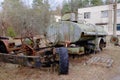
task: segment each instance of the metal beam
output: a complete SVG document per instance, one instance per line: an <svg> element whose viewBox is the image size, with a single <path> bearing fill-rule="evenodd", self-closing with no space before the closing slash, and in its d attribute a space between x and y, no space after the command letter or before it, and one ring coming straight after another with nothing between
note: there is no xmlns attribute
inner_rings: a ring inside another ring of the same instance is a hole
<svg viewBox="0 0 120 80"><path fill-rule="evenodd" d="M117 23L117 0L115 0L113 7L114 9L114 17L113 30L113 36L116 36L116 32L117 28L116 29Z"/></svg>

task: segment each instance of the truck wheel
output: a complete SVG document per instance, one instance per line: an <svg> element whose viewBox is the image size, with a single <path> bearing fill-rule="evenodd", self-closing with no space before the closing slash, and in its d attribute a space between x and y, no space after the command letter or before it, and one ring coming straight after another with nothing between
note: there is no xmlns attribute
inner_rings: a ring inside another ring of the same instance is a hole
<svg viewBox="0 0 120 80"><path fill-rule="evenodd" d="M5 45L1 40L0 43L0 52L3 53L8 53L7 49Z"/></svg>
<svg viewBox="0 0 120 80"><path fill-rule="evenodd" d="M103 50L102 45L103 44L99 44L100 51L102 51Z"/></svg>
<svg viewBox="0 0 120 80"><path fill-rule="evenodd" d="M103 39L101 39L99 45L100 50L102 51L104 47L105 45L106 47L106 45Z"/></svg>
<svg viewBox="0 0 120 80"><path fill-rule="evenodd" d="M85 51L85 54L93 53L94 52L95 44L91 43L86 43L88 44L84 47Z"/></svg>
<svg viewBox="0 0 120 80"><path fill-rule="evenodd" d="M59 74L68 74L69 69L69 65L68 52L67 48L61 47L62 48L57 48L56 50L59 55Z"/></svg>

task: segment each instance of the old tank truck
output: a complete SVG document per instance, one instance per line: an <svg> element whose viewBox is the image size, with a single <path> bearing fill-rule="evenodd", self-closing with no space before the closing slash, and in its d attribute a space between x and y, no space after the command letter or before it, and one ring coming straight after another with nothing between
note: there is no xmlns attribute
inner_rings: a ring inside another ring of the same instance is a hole
<svg viewBox="0 0 120 80"><path fill-rule="evenodd" d="M42 40L42 38L34 39L33 37L29 36L21 37L20 40L21 42L18 46L14 40L12 41L8 39L10 38L0 37L0 61L1 61L9 63L18 64L25 66L41 68L42 67L50 67L55 68L57 65L59 74L67 74L69 70L69 62L68 55L69 51L73 51L73 49L76 53L76 47L80 50L81 47L84 48L84 52L87 53L88 53L97 49L102 50L102 48L106 46L105 38L106 34L102 27L92 25L76 23L76 21L67 21L71 18L69 14L67 14L63 17L62 21L51 24L46 30L45 38L43 38L46 43L46 46L42 47L44 46L39 47L40 43Z"/></svg>
<svg viewBox="0 0 120 80"><path fill-rule="evenodd" d="M46 32L48 34L46 34L48 41L49 39L49 44L51 44L53 46L64 46L68 47L68 50L75 50L71 48L78 47L83 49L84 48L85 53L88 53L92 51L99 51L103 49L106 45L106 36L107 34L104 30L102 26L97 26L92 24L80 23L78 23L74 18L75 16L72 12L71 14L67 14L62 17L62 21L54 23L48 27L48 28Z"/></svg>

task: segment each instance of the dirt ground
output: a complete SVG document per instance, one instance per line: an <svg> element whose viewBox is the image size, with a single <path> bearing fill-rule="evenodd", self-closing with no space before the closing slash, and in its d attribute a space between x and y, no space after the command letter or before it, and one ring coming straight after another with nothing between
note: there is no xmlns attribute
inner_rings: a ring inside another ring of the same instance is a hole
<svg viewBox="0 0 120 80"><path fill-rule="evenodd" d="M70 59L69 70L69 74L67 75L58 75L57 71L56 73L55 71L54 73L47 70L33 69L26 67L18 67L17 65L9 64L0 63L0 80L120 80L120 47L114 46L109 43L108 43L106 48L103 51L96 54L92 54L87 56L82 56L78 58L72 59ZM108 67L97 65L85 65L85 62L92 57L95 56L110 58L114 60L114 61L112 65L112 67L106 68Z"/></svg>

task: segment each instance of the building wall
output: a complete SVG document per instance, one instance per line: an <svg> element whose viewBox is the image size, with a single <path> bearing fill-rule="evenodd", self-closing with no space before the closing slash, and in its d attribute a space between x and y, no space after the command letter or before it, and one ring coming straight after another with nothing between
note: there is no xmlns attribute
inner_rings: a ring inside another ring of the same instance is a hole
<svg viewBox="0 0 120 80"><path fill-rule="evenodd" d="M113 29L113 16L114 14L113 9L113 5L112 4L110 5L97 6L93 7L83 8L78 9L78 22L80 22L84 21L88 23L97 24L102 25L106 31L107 31L109 35L112 35L113 31L112 33ZM90 12L90 18L86 19L84 17L84 13L87 13L85 12ZM108 16L106 17L102 17L102 13L103 11L107 11L108 12ZM117 16L117 24L120 24L120 16ZM120 4L118 4L117 7L117 9L120 9ZM120 31L116 31L118 32L116 33L120 35Z"/></svg>
<svg viewBox="0 0 120 80"><path fill-rule="evenodd" d="M61 16L59 16L55 15L54 17L57 23L58 22L61 20Z"/></svg>

